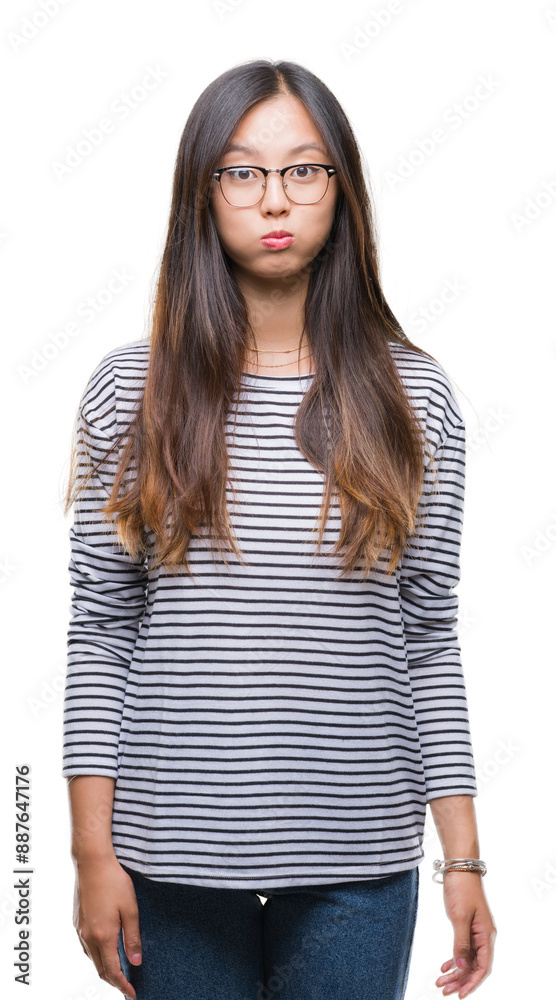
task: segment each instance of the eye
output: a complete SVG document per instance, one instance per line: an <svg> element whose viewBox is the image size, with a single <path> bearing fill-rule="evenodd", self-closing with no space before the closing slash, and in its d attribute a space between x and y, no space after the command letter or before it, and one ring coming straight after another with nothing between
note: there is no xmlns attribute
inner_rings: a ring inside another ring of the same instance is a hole
<svg viewBox="0 0 556 1000"><path fill-rule="evenodd" d="M305 164L297 167L292 170L290 176L296 180L305 180L310 178L320 171L320 169L309 164ZM310 170L313 173L309 173Z"/></svg>
<svg viewBox="0 0 556 1000"><path fill-rule="evenodd" d="M223 176L227 176L230 180L242 182L252 180L256 176L256 172L246 167L231 169L225 172Z"/></svg>

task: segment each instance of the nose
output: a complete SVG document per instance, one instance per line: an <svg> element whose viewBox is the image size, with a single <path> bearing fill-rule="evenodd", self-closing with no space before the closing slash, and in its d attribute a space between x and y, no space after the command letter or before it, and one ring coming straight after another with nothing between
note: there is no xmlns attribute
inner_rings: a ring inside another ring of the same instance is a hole
<svg viewBox="0 0 556 1000"><path fill-rule="evenodd" d="M260 203L261 207L266 208L275 208L278 206L289 205L289 200L286 195L283 185L282 178L279 174L273 173L267 175L263 196Z"/></svg>

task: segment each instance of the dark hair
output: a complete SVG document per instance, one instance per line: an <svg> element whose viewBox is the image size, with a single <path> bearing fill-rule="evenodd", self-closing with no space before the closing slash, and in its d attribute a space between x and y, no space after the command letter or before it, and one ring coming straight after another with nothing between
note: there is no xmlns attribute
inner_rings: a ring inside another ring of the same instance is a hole
<svg viewBox="0 0 556 1000"><path fill-rule="evenodd" d="M310 265L304 317L306 340L314 361L315 375L296 412L295 437L302 454L325 476L317 545L320 549L333 491L338 496L342 524L334 553L344 550L341 578L362 560L366 575L384 549L389 549L388 573L393 572L414 526L423 479L423 433L401 379L388 341L432 357L408 339L385 300L379 278L377 248L370 191L364 177L358 145L345 112L327 86L309 70L295 62L258 60L233 66L209 84L194 104L183 130L176 159L168 231L159 274L152 321L149 361L144 391L129 425L105 515L114 515L119 537L133 558L145 552L147 525L156 539L153 565L188 566L187 551L191 536L204 524L218 543L226 540L240 561L244 561L226 511L228 469L225 424L240 385L250 327L246 302L232 273L209 207L211 176L242 117L260 102L287 93L301 100L327 144L337 173L338 195L330 237ZM117 495L132 459L137 469L130 489ZM73 500L74 476L72 471L66 495L66 513Z"/></svg>

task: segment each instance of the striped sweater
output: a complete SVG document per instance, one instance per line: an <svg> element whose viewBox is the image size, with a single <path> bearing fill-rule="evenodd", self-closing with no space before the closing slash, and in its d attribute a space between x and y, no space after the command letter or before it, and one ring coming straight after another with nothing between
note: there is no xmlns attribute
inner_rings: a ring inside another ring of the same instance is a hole
<svg viewBox="0 0 556 1000"><path fill-rule="evenodd" d="M236 419L228 418L227 443L230 460L229 515L246 563L226 551L227 566L202 532L191 539L189 551L192 576L149 567L149 556L134 562L118 540L113 523L101 519L119 456L114 454L73 504L69 568L72 592L64 707L62 776L101 775L115 778L112 829L114 852L122 863L156 880L229 888L265 888L377 878L412 868L422 860L426 803L439 795L478 794L457 628L459 565L465 482L465 424L448 377L440 364L392 341L391 351L433 451L438 481L435 485L428 455L419 509L425 526L413 536L393 576L385 574L386 557L361 581L355 571L339 581L340 556L330 555L340 527L339 507L332 503L320 553L314 550L324 477L300 453L293 435L294 414L313 376L243 375ZM81 470L86 453L96 461L130 420L145 382L150 341L136 340L110 351L93 370L80 401L77 429Z"/></svg>

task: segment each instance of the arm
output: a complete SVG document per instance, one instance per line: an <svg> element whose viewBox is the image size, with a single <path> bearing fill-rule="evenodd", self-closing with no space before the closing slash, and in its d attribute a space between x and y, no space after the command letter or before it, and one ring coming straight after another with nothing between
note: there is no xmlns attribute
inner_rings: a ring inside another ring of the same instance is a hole
<svg viewBox="0 0 556 1000"><path fill-rule="evenodd" d="M143 563L132 560L121 546L113 522L103 520L102 509L110 493L119 455L116 448L74 500L73 526L70 530L71 556L69 567L73 587L68 642L68 656L64 701L63 776L68 778L68 796L72 827L72 854L75 870L74 923L83 950L94 963L100 977L130 997L135 997L134 988L122 972L117 947L121 927L127 956L133 964L139 964L141 948L138 908L132 880L120 865L114 852L111 834L114 790L118 769L118 745L128 672L146 602L146 576ZM77 428L78 483L90 466L100 460L118 434L113 377L108 365L102 365L92 374L79 409Z"/></svg>
<svg viewBox="0 0 556 1000"><path fill-rule="evenodd" d="M437 978L436 986L448 989L444 995L449 995L458 990L457 996L464 999L491 973L494 947L497 930L484 893L482 876L477 872L450 871L443 874L444 905L454 931L453 955L441 965L442 975ZM431 803L431 809L443 850L444 858L480 858L479 843L473 798L469 795L454 795L435 798Z"/></svg>
<svg viewBox="0 0 556 1000"><path fill-rule="evenodd" d="M68 779L68 794L72 819L72 854L75 870L73 923L85 954L93 961L100 978L121 990L125 996L135 998L135 990L122 971L117 948L120 928L123 928L125 952L132 965L141 964L141 944L138 907L132 880L119 863L114 853L111 838L111 822L114 788L114 778L92 775L78 775Z"/></svg>
<svg viewBox="0 0 556 1000"><path fill-rule="evenodd" d="M113 520L103 520L103 507L110 494L119 454L116 448L77 496L74 503L73 524L69 531L71 552L69 567L72 587L71 618L68 633L67 671L64 700L63 777L80 774L117 777L118 745L126 685L131 661L146 603L147 577L144 561L132 560L121 544ZM82 484L89 467L101 459L119 434L113 376L109 365L101 364L90 378L79 409L77 429L77 482Z"/></svg>
<svg viewBox="0 0 556 1000"><path fill-rule="evenodd" d="M456 795L452 796L438 797L430 802L431 811L441 844L444 858L480 858L478 831L473 797L469 795ZM473 875L481 881L481 873L461 873L451 872L446 874L446 878L458 874Z"/></svg>
<svg viewBox="0 0 556 1000"><path fill-rule="evenodd" d="M465 425L457 407L440 436L440 442L434 454L434 468L427 465L419 508L422 522L401 562L400 593L404 621L408 663L425 776L426 794L445 857L480 857L478 834L473 799L477 791L465 688L457 629L458 598L453 589L460 580L460 548L463 520L465 477ZM496 930L485 896L480 873L452 871L444 874L444 904L454 932L453 957L443 963L436 985L465 999L491 971ZM434 469L439 480L435 487Z"/></svg>
<svg viewBox="0 0 556 1000"><path fill-rule="evenodd" d="M400 567L399 587L409 672L424 769L427 803L439 796L477 794L466 694L457 629L458 597L454 590L460 578L460 548L463 520L465 476L465 424L457 410L454 423L450 420L434 453L434 468L429 461L425 466L424 482L418 509L419 525L403 555Z"/></svg>
<svg viewBox="0 0 556 1000"><path fill-rule="evenodd" d="M111 859L115 856L111 836L111 824L115 782L113 778L93 775L80 775L69 778L67 783L71 820L71 853L75 865L79 865L90 859Z"/></svg>

